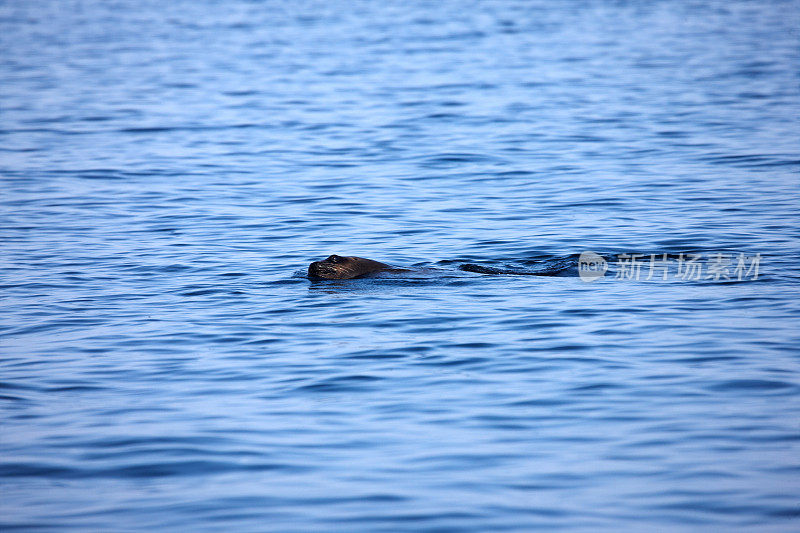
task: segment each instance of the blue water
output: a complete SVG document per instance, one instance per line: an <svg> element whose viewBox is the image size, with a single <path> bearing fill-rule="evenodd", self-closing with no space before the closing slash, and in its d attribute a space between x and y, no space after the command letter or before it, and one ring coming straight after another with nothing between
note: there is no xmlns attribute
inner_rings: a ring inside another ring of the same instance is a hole
<svg viewBox="0 0 800 533"><path fill-rule="evenodd" d="M425 2L85 1L0 2L0 344L2 371L0 446L0 528L4 531L576 531L796 531L800 514L800 282L799 2L709 1ZM366 257L414 269L405 275L314 283L303 276L308 263L333 253ZM682 254L702 256L703 276L624 276L612 256L662 254L675 269ZM464 272L464 262L504 270L566 265L561 275L544 277ZM576 268L577 255L589 250L609 259L606 276L587 283ZM732 260L725 277L706 277L717 253ZM759 270L736 274L738 257Z"/></svg>

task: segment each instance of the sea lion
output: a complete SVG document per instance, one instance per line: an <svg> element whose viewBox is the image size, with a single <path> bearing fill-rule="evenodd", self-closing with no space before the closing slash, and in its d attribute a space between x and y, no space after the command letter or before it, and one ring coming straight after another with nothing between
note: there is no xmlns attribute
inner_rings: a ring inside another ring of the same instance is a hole
<svg viewBox="0 0 800 533"><path fill-rule="evenodd" d="M351 279L359 277L375 272L393 268L388 265L377 261L353 256L344 256L332 255L322 261L312 262L308 268L308 274L309 278L325 279Z"/></svg>
<svg viewBox="0 0 800 533"><path fill-rule="evenodd" d="M324 260L311 263L308 268L308 275L309 279L339 280L354 279L378 272L385 272L402 277L406 276L433 278L453 275L453 271L436 267L425 267L399 268L376 261L360 257L331 255ZM576 275L575 266L575 259L571 256L566 257L554 257L532 266L517 268L501 268L470 263L465 263L458 266L458 270L479 274L501 275L552 276Z"/></svg>

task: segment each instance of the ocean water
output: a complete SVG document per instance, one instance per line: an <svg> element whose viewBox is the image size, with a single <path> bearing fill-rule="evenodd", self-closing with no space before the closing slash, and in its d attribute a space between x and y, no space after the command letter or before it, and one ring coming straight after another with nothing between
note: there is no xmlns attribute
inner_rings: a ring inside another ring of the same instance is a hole
<svg viewBox="0 0 800 533"><path fill-rule="evenodd" d="M799 1L566 1L318 2L0 1L0 528L4 531L437 531L796 531L800 517L800 282ZM374 258L412 271L347 281L309 281L306 265L334 253ZM601 255L610 269L593 281L578 260L585 251ZM520 276L495 272L557 273L553 276Z"/></svg>

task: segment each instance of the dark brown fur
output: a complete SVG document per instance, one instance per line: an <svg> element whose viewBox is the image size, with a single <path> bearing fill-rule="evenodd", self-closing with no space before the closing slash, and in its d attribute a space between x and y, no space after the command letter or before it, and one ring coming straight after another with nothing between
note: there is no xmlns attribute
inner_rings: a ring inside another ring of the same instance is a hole
<svg viewBox="0 0 800 533"><path fill-rule="evenodd" d="M391 268L389 265L368 259L352 256L342 256L332 255L322 261L313 262L309 265L308 274L310 278L333 279L351 279L366 275L374 272Z"/></svg>

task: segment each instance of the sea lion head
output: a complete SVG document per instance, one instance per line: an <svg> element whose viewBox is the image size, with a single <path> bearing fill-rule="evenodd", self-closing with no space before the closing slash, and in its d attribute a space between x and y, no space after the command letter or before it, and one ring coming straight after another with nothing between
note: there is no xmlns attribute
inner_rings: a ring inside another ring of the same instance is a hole
<svg viewBox="0 0 800 533"><path fill-rule="evenodd" d="M368 259L352 256L344 256L332 255L322 261L313 262L309 265L308 274L310 278L333 279L350 279L365 275L388 267L388 265Z"/></svg>

